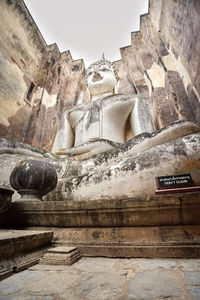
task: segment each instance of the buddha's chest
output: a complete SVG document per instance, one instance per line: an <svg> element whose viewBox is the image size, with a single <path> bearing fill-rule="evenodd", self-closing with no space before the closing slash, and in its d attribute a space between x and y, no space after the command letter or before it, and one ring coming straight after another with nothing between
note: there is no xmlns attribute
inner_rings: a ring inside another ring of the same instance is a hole
<svg viewBox="0 0 200 300"><path fill-rule="evenodd" d="M70 123L75 133L75 145L83 143L93 139L107 139L119 142L124 142L123 133L124 125L127 120L128 116L130 112L130 105L126 105L123 103L117 102L119 103L112 103L105 105L102 104L104 103L94 104L86 110L78 110L71 112L69 117L70 119Z"/></svg>

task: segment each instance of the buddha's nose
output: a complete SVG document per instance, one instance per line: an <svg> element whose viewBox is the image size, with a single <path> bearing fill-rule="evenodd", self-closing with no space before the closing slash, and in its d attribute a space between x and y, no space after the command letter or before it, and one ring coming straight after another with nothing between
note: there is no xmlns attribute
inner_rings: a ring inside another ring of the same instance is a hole
<svg viewBox="0 0 200 300"><path fill-rule="evenodd" d="M104 77L100 77L102 76L97 72L95 72L93 76L92 81L95 82L100 80Z"/></svg>

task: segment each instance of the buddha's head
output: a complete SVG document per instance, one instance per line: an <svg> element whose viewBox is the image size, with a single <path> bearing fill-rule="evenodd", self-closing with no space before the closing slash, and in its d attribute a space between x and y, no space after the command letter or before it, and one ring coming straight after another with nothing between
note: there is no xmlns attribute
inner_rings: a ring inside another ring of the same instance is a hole
<svg viewBox="0 0 200 300"><path fill-rule="evenodd" d="M107 60L106 61L103 55L102 59L97 61L93 63L88 67L86 75L87 77L87 85L90 93L90 97L93 98L99 97L105 95L111 95L115 94L118 78L117 73L112 63Z"/></svg>

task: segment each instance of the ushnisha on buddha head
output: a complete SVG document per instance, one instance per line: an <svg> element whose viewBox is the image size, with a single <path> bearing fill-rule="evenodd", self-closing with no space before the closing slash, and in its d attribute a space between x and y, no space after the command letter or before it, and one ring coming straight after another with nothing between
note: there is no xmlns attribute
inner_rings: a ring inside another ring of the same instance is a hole
<svg viewBox="0 0 200 300"><path fill-rule="evenodd" d="M115 68L111 62L105 59L104 55L102 55L102 59L95 62L91 64L88 68L86 72L87 81L87 85L90 95L91 100L93 100L99 97L111 95L114 95L116 92L117 84L119 79Z"/></svg>

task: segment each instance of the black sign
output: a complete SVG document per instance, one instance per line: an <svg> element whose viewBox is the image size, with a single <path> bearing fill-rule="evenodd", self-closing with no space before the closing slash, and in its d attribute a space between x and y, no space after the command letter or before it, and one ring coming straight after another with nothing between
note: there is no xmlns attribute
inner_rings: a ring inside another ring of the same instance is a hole
<svg viewBox="0 0 200 300"><path fill-rule="evenodd" d="M174 175L168 176L156 177L157 183L157 188L160 189L172 188L183 187L195 186L195 185L192 178L190 174L182 174L180 175Z"/></svg>

